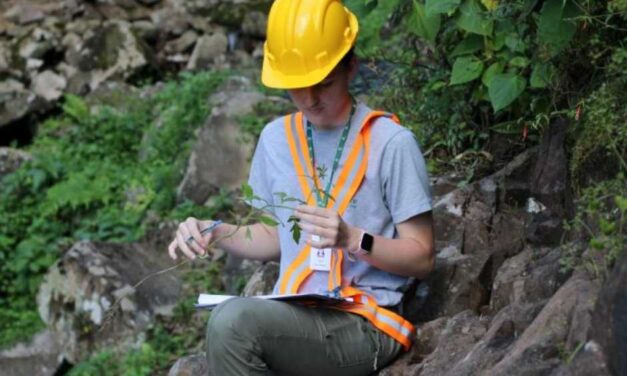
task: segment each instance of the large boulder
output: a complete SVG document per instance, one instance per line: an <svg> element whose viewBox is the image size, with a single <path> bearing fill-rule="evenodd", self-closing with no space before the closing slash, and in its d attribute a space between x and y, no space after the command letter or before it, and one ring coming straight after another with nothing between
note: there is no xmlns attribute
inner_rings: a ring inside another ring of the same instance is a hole
<svg viewBox="0 0 627 376"><path fill-rule="evenodd" d="M62 344L62 354L71 364L85 359L95 351L114 345L120 350L133 345L157 314L169 315L177 302L181 289L181 283L173 273L152 274L171 266L171 261L167 258L163 249L151 249L138 244L118 244L78 242L50 269L39 291L37 299L40 316Z"/></svg>
<svg viewBox="0 0 627 376"><path fill-rule="evenodd" d="M425 281L429 287L430 293L422 310L416 314L419 321L429 321L441 316L451 316L468 309L476 311L489 302L492 283L498 269L506 259L522 251L524 246L526 219L529 215L523 208L529 193L528 177L535 160L537 149L529 149L515 159L501 170L468 186L454 190L438 198L434 205L434 225L437 254L436 269Z"/></svg>
<svg viewBox="0 0 627 376"><path fill-rule="evenodd" d="M75 58L77 67L81 72L90 72L91 76L90 89L95 89L104 81L117 79L126 80L154 68L155 64L152 51L143 40L133 33L131 24L125 21L107 21L102 26L88 31L79 51Z"/></svg>
<svg viewBox="0 0 627 376"><path fill-rule="evenodd" d="M187 199L200 204L204 204L212 192L221 187L227 189L234 189L240 187L246 180L253 151L253 141L243 133L239 124L239 117L251 113L257 103L263 100L264 96L253 88L249 80L242 77L236 77L228 80L209 100L209 105L213 108L212 113L198 133L196 142L193 148L184 177L178 188L177 195L179 201Z"/></svg>

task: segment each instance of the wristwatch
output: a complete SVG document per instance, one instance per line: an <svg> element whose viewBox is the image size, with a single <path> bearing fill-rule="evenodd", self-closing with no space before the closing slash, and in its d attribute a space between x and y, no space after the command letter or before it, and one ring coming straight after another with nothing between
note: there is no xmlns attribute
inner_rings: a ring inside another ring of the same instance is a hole
<svg viewBox="0 0 627 376"><path fill-rule="evenodd" d="M360 248L361 254L366 254L370 255L372 251L372 249L374 238L372 235L364 231L363 230L360 242Z"/></svg>

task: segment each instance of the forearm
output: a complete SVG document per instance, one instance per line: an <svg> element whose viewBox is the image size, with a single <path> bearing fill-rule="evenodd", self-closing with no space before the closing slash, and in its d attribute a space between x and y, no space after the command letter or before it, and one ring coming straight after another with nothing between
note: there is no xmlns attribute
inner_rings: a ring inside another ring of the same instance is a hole
<svg viewBox="0 0 627 376"><path fill-rule="evenodd" d="M421 279L425 278L432 270L434 266L434 260L433 249L422 244L418 240L410 238L400 239L391 239L380 236L374 236L373 246L370 255L363 255L357 256L362 260L382 270L398 275L414 277ZM361 230L357 229L357 238L361 237ZM358 244L359 240L355 240Z"/></svg>
<svg viewBox="0 0 627 376"><path fill-rule="evenodd" d="M280 250L278 232L276 228L257 223L252 225L244 226L238 226L230 224L223 224L217 227L214 231L214 235L217 241L217 247L224 249L226 251L239 257L253 259L263 261L278 260L280 256ZM250 236L247 236L248 231Z"/></svg>

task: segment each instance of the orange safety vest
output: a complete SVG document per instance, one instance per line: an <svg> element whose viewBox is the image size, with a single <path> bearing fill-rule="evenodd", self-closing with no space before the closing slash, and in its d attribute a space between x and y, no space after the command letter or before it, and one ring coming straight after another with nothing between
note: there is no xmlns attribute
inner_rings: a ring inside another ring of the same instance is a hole
<svg viewBox="0 0 627 376"><path fill-rule="evenodd" d="M337 249L332 254L328 283L328 290L337 292L340 297L351 298L353 302L336 306L336 308L357 314L367 319L376 327L402 344L406 351L410 348L414 331L413 325L402 317L394 312L379 306L373 298L342 280L342 268L345 250ZM364 119L351 150L333 188L326 208L334 208L342 216L365 176L370 147L371 127L375 119L381 116L386 116L399 123L398 119L395 115L378 111L372 111ZM303 114L299 112L285 117L285 126L286 136L300 187L308 205L316 205L313 188L310 183L313 176L315 185L320 189L311 161L304 131ZM310 245L305 245L300 251L279 279L279 294L296 294L304 281L314 272L309 266Z"/></svg>

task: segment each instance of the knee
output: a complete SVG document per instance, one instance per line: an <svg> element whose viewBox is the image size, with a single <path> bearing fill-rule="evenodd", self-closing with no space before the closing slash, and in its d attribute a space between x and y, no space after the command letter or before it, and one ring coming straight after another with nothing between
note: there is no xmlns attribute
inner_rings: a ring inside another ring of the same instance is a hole
<svg viewBox="0 0 627 376"><path fill-rule="evenodd" d="M254 302L252 298L234 298L226 301L215 308L210 317L207 326L207 343L225 343L225 340L237 333L238 338L244 337L255 334L251 332L255 330L254 319Z"/></svg>

